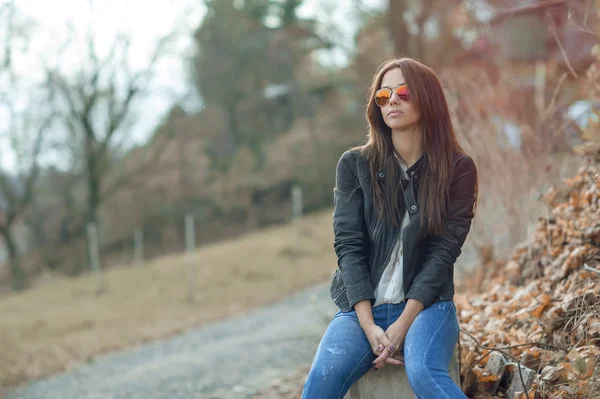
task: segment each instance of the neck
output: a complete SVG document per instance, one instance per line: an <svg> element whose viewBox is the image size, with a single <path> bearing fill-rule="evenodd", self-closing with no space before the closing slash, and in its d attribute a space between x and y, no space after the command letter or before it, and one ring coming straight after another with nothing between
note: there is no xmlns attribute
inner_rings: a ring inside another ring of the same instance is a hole
<svg viewBox="0 0 600 399"><path fill-rule="evenodd" d="M422 129L418 126L415 125L403 130L392 130L392 141L395 151L401 159L405 161L408 167L412 166L421 156L423 153L423 136Z"/></svg>

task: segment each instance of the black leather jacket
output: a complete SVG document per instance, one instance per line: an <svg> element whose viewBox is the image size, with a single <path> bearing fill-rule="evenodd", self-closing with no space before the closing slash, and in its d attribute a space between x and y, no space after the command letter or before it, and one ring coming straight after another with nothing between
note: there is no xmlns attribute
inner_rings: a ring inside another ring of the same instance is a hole
<svg viewBox="0 0 600 399"><path fill-rule="evenodd" d="M349 150L342 155L337 163L333 218L334 236L334 247L338 260L338 267L334 273L330 288L331 298L342 312L351 311L357 302L368 299L373 304L375 300L374 291L390 258L393 247L400 229L384 222L378 217L373 201L368 160L356 150ZM405 300L412 298L420 301L427 307L440 300L452 300L454 293L454 264L470 229L476 197L477 170L473 161L468 155L456 153L444 234L435 237L427 235L421 225L418 193L420 168L423 163L423 157L408 169L409 184L403 184L406 208L409 213L410 221L403 232L403 279ZM385 173L380 171L376 178L385 179Z"/></svg>

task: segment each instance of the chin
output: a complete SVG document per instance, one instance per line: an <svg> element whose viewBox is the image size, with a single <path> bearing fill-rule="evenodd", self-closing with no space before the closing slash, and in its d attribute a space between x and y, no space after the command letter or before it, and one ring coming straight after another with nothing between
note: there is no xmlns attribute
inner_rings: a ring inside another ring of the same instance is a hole
<svg viewBox="0 0 600 399"><path fill-rule="evenodd" d="M411 126L410 124L409 124L394 122L387 124L390 129L395 130L404 130Z"/></svg>
<svg viewBox="0 0 600 399"><path fill-rule="evenodd" d="M391 120L386 121L386 124L390 129L395 130L409 130L413 128L418 124L418 120L416 121L411 121L411 122L404 120L393 119Z"/></svg>

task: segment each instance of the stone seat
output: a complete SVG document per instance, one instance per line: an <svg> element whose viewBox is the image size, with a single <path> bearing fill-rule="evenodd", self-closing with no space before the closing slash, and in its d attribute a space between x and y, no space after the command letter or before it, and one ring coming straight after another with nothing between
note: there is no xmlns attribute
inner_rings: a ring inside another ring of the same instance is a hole
<svg viewBox="0 0 600 399"><path fill-rule="evenodd" d="M409 384L408 378L404 367L386 365L383 369L376 371L372 369L354 384L343 399L418 399ZM449 367L450 375L455 383L460 387L459 355L458 348L456 348Z"/></svg>

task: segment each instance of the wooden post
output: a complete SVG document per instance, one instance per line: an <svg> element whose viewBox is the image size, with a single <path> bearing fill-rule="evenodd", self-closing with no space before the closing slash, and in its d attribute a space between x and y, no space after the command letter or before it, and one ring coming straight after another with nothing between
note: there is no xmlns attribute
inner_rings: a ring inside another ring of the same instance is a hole
<svg viewBox="0 0 600 399"><path fill-rule="evenodd" d="M99 248L97 226L93 223L88 223L87 227L88 239L89 250L90 262L90 270L93 272L100 272Z"/></svg>
<svg viewBox="0 0 600 399"><path fill-rule="evenodd" d="M303 209L303 191L301 185L294 185L292 188L292 206L293 220L296 220L302 217Z"/></svg>
<svg viewBox="0 0 600 399"><path fill-rule="evenodd" d="M546 61L538 60L535 65L534 95L534 103L537 110L540 115L542 115L545 109L545 100L546 78L546 72L547 67L546 65Z"/></svg>
<svg viewBox="0 0 600 399"><path fill-rule="evenodd" d="M185 241L186 251L188 255L192 254L195 248L195 231L194 216L191 214L187 214L185 217ZM186 274L186 278L188 282L188 294L187 298L188 302L192 303L195 301L196 277L196 268L195 261L189 258L186 263L186 267L187 271Z"/></svg>
<svg viewBox="0 0 600 399"><path fill-rule="evenodd" d="M189 252L193 251L195 248L195 233L194 216L191 214L187 214L185 217L185 241L186 251Z"/></svg>
<svg viewBox="0 0 600 399"><path fill-rule="evenodd" d="M104 283L101 271L101 267L99 251L99 239L97 225L94 223L88 223L87 228L88 240L90 263L90 267L91 271L95 274L97 284L96 289L97 293L103 292L104 287Z"/></svg>
<svg viewBox="0 0 600 399"><path fill-rule="evenodd" d="M534 92L534 104L539 116L536 120L536 130L540 128L542 119L545 119L546 109L545 98L546 84L546 80L547 68L546 61L538 60L535 65ZM521 146L523 145L523 141L522 132L519 135L519 141ZM547 110L550 112L553 110Z"/></svg>
<svg viewBox="0 0 600 399"><path fill-rule="evenodd" d="M297 238L301 238L301 225L300 221L303 213L303 193L302 186L298 185L293 185L291 194L292 198L292 221L295 226Z"/></svg>
<svg viewBox="0 0 600 399"><path fill-rule="evenodd" d="M134 263L139 266L142 264L143 260L143 252L144 248L143 239L143 230L139 229L134 232Z"/></svg>

